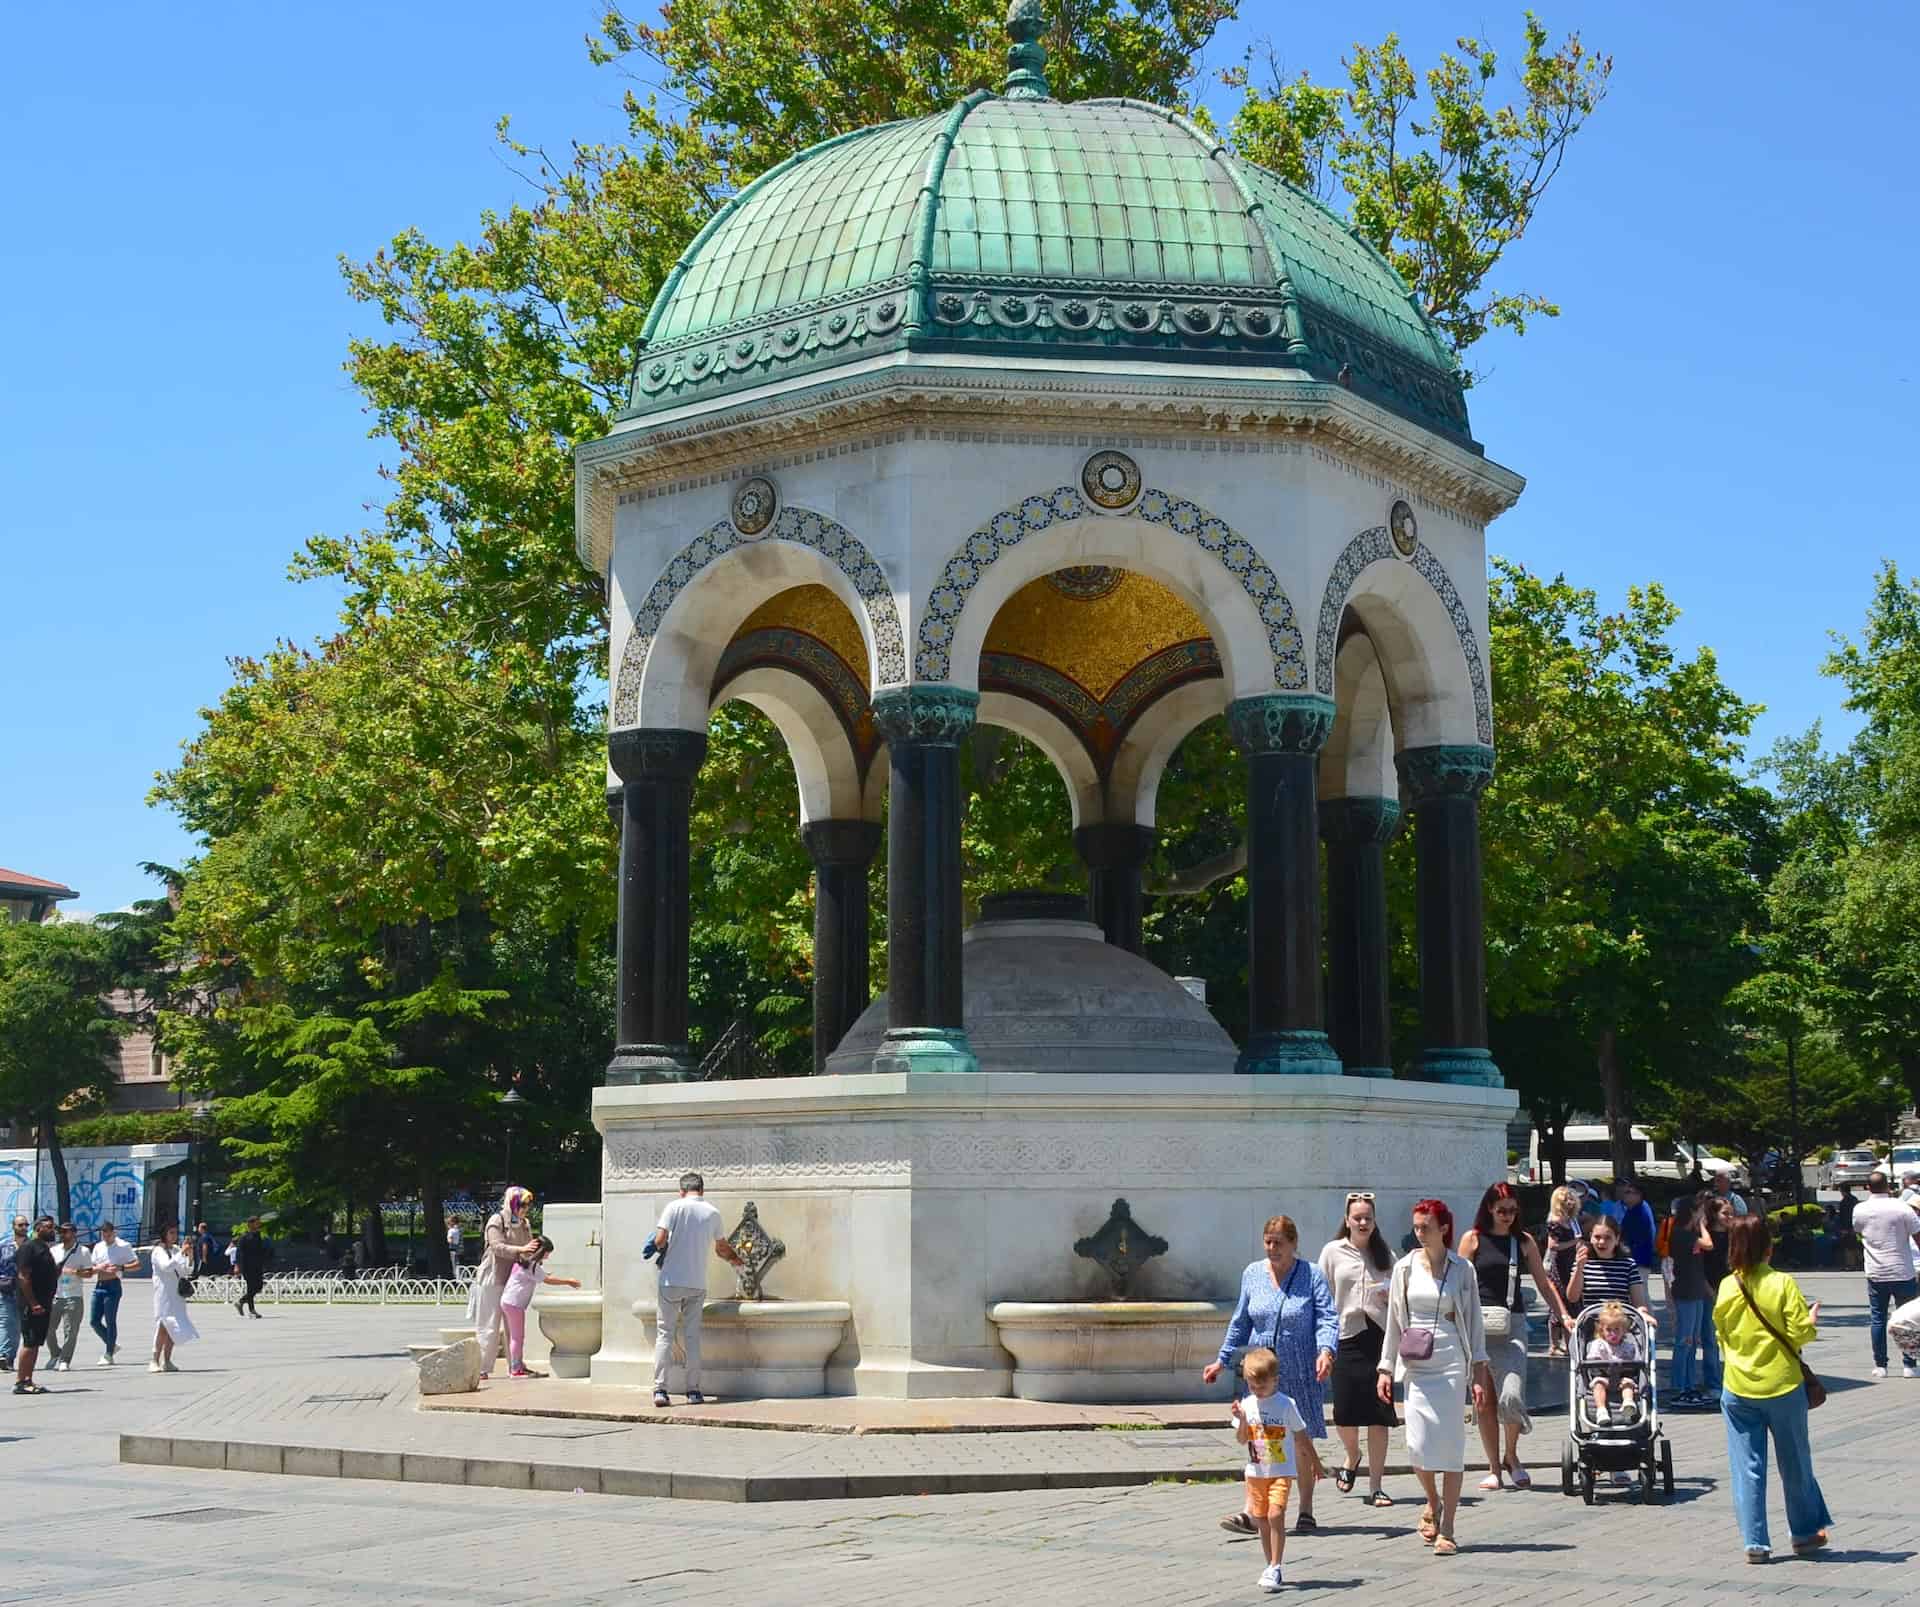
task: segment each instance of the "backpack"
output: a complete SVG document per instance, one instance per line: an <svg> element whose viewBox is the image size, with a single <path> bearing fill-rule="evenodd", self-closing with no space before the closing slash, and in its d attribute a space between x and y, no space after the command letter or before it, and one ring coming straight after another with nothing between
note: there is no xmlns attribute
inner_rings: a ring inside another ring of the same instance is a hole
<svg viewBox="0 0 1920 1607"><path fill-rule="evenodd" d="M1671 1214L1661 1217L1656 1231L1655 1252L1658 1257L1669 1257L1674 1220Z"/></svg>

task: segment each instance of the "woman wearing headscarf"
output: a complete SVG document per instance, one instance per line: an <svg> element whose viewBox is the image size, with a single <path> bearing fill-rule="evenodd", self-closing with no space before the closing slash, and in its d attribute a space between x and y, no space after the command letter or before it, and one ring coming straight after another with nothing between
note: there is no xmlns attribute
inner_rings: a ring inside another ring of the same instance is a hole
<svg viewBox="0 0 1920 1607"><path fill-rule="evenodd" d="M485 1225L481 1253L471 1287L467 1311L480 1346L480 1378L487 1379L499 1349L501 1326L500 1299L514 1264L537 1257L538 1246L527 1215L533 1197L530 1191L511 1184L504 1193L501 1209L489 1216Z"/></svg>

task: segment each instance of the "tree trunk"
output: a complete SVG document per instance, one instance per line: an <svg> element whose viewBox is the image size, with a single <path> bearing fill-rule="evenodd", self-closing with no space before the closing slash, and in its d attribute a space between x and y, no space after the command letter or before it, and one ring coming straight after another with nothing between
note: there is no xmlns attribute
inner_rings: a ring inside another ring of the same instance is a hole
<svg viewBox="0 0 1920 1607"><path fill-rule="evenodd" d="M1608 1127L1614 1179L1616 1184L1636 1176L1623 1072L1618 1055L1618 1035L1616 1027L1608 1026L1600 1030L1595 1048L1597 1069L1605 1101L1605 1119Z"/></svg>
<svg viewBox="0 0 1920 1607"><path fill-rule="evenodd" d="M444 1229L445 1215L442 1188L436 1172L429 1168L423 1172L419 1186L422 1210L427 1233L426 1258L427 1275L435 1277L450 1277L454 1274Z"/></svg>
<svg viewBox="0 0 1920 1607"><path fill-rule="evenodd" d="M384 1228L384 1223L379 1201L377 1197L364 1207L361 1225L359 1262L362 1269L383 1267L389 1265L390 1255Z"/></svg>
<svg viewBox="0 0 1920 1607"><path fill-rule="evenodd" d="M54 1176L56 1188L56 1221L70 1220L70 1181L64 1152L58 1137L57 1122L53 1114L49 1113L42 1124L42 1138ZM36 1183L36 1199L39 1190Z"/></svg>

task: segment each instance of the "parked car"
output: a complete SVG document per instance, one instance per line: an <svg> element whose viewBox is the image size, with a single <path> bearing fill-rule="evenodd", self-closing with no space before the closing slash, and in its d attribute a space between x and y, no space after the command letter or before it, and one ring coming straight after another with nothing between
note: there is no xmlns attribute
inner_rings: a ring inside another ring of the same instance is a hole
<svg viewBox="0 0 1920 1607"><path fill-rule="evenodd" d="M1837 1151L1829 1164L1828 1177L1830 1186L1837 1187L1847 1184L1864 1185L1871 1173L1880 1168L1881 1163L1874 1150L1861 1148Z"/></svg>
<svg viewBox="0 0 1920 1607"><path fill-rule="evenodd" d="M1613 1178L1614 1169L1609 1131L1604 1124L1569 1125L1565 1130L1567 1181L1595 1181ZM1641 1178L1681 1180L1691 1176L1696 1162L1692 1145L1674 1145L1664 1156L1646 1128L1635 1126L1630 1129L1635 1171ZM1518 1169L1522 1182L1548 1182L1551 1170L1542 1152L1538 1129L1531 1136L1528 1154ZM1746 1169L1737 1162L1700 1150L1699 1167L1704 1178L1722 1170L1730 1173L1736 1188L1746 1185Z"/></svg>
<svg viewBox="0 0 1920 1607"><path fill-rule="evenodd" d="M1897 1145L1891 1152L1888 1164L1889 1179L1896 1187L1905 1173L1909 1171L1920 1171L1920 1144Z"/></svg>

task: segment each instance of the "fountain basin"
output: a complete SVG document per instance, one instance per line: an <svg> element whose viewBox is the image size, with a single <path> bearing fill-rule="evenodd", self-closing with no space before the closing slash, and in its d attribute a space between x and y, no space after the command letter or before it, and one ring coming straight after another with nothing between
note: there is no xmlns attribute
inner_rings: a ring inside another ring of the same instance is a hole
<svg viewBox="0 0 1920 1607"><path fill-rule="evenodd" d="M547 1362L554 1378L587 1378L590 1374L590 1363L601 1346L603 1302L601 1290L562 1291L543 1288L537 1294L534 1309L540 1329L552 1346Z"/></svg>
<svg viewBox="0 0 1920 1607"><path fill-rule="evenodd" d="M1167 1301L1123 1300L1095 1302L998 1302L986 1312L1004 1348L1013 1355L1012 1394L1021 1399L1069 1403L1165 1403L1209 1399L1200 1371L1215 1358L1235 1306L1234 1301Z"/></svg>
<svg viewBox="0 0 1920 1607"><path fill-rule="evenodd" d="M819 1397L827 1393L826 1362L842 1341L853 1310L849 1303L833 1301L715 1299L704 1303L701 1389L706 1393L746 1399ZM657 1305L645 1297L632 1303L632 1312L649 1338L655 1331ZM684 1373L678 1354L669 1369L668 1388L671 1393L684 1393Z"/></svg>

